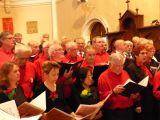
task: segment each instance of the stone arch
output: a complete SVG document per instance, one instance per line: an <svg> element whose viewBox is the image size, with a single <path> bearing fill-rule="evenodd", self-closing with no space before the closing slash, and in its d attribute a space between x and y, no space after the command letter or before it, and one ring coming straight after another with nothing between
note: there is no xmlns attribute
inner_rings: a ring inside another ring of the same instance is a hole
<svg viewBox="0 0 160 120"><path fill-rule="evenodd" d="M86 21L83 26L82 28L82 32L80 33L82 33L82 37L86 40L86 42L90 41L90 37L91 31L93 27L95 24L96 23L98 22L102 24L104 27L106 31L106 33L109 32L109 26L105 19L101 17L92 17L87 20Z"/></svg>

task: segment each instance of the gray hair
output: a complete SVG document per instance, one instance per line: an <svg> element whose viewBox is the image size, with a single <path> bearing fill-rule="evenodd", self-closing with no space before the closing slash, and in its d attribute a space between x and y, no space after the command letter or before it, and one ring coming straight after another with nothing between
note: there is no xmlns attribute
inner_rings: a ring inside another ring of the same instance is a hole
<svg viewBox="0 0 160 120"><path fill-rule="evenodd" d="M124 55L123 55L120 53L114 53L110 55L109 58L109 64L116 63L118 61L123 60L121 61L125 62L125 58Z"/></svg>
<svg viewBox="0 0 160 120"><path fill-rule="evenodd" d="M61 47L62 49L62 46L60 44L56 43L53 44L49 47L48 52L49 57L50 59L53 52L54 52L57 47Z"/></svg>
<svg viewBox="0 0 160 120"><path fill-rule="evenodd" d="M32 51L31 47L28 46L23 44L16 44L15 47L15 55L19 55L21 53L28 52L32 53Z"/></svg>
<svg viewBox="0 0 160 120"><path fill-rule="evenodd" d="M73 41L69 41L71 42L67 42L66 45L66 50L68 50L74 46L78 46L76 45L78 44Z"/></svg>
<svg viewBox="0 0 160 120"><path fill-rule="evenodd" d="M124 43L124 40L123 39L119 39L115 41L114 46L116 49L120 44Z"/></svg>

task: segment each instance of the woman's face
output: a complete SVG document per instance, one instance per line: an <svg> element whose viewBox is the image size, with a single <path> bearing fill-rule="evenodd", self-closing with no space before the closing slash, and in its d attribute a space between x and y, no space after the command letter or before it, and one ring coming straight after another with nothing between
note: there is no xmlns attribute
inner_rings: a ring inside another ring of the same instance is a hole
<svg viewBox="0 0 160 120"><path fill-rule="evenodd" d="M20 76L19 67L16 65L15 64L9 73L8 76L9 83L16 83L20 80Z"/></svg>
<svg viewBox="0 0 160 120"><path fill-rule="evenodd" d="M140 51L139 55L136 56L136 59L138 63L142 63L142 64L146 62L147 58L147 53L146 49L144 49Z"/></svg>
<svg viewBox="0 0 160 120"><path fill-rule="evenodd" d="M59 75L59 68L52 68L50 72L49 73L48 75L47 73L47 77L49 81L53 81L55 84L57 80Z"/></svg>
<svg viewBox="0 0 160 120"><path fill-rule="evenodd" d="M155 49L151 49L147 51L147 57L150 61L151 60L155 53Z"/></svg>
<svg viewBox="0 0 160 120"><path fill-rule="evenodd" d="M90 86L93 84L92 75L90 71L88 71L85 79L84 82L85 85Z"/></svg>

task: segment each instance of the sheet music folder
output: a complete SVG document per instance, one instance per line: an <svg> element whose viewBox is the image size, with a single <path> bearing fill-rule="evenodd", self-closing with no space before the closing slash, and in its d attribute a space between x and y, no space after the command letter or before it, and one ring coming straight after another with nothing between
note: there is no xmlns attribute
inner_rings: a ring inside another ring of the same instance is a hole
<svg viewBox="0 0 160 120"><path fill-rule="evenodd" d="M50 119L55 120L75 120L75 118L69 114L62 111L56 108L51 109L48 113L47 113L45 118L47 119L45 120L52 120Z"/></svg>
<svg viewBox="0 0 160 120"><path fill-rule="evenodd" d="M133 81L129 79L129 81L128 79L124 85L125 90L120 94L124 96L130 97L131 94L134 93L140 92L144 87L147 87L149 78L148 76L146 77L138 83L136 83Z"/></svg>
<svg viewBox="0 0 160 120"><path fill-rule="evenodd" d="M29 117L41 114L45 111L27 102L24 102L24 103L19 106L18 105L18 110L21 118L25 117Z"/></svg>
<svg viewBox="0 0 160 120"><path fill-rule="evenodd" d="M75 77L76 73L76 72L79 68L82 62L82 60L74 63L59 63L61 66L59 74L59 76L63 76L64 72L67 71L68 73L69 70L73 70L74 71L73 74Z"/></svg>
<svg viewBox="0 0 160 120"><path fill-rule="evenodd" d="M97 87L97 82L99 77L101 74L102 73L106 70L107 70L109 65L102 65L98 66L94 66L93 75L93 79L95 83L94 83Z"/></svg>

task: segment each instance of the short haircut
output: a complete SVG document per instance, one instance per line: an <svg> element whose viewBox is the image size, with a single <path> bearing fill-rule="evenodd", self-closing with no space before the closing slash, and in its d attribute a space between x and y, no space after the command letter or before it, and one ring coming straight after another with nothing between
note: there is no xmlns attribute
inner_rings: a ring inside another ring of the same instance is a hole
<svg viewBox="0 0 160 120"><path fill-rule="evenodd" d="M2 46L2 42L7 36L11 34L12 36L12 33L8 31L4 32L1 32L0 35L0 48Z"/></svg>
<svg viewBox="0 0 160 120"><path fill-rule="evenodd" d="M124 40L123 39L119 39L115 41L114 46L116 48L122 43L124 43Z"/></svg>
<svg viewBox="0 0 160 120"><path fill-rule="evenodd" d="M127 44L132 45L133 45L133 42L132 42L128 40L124 42L126 43L125 44L129 45Z"/></svg>
<svg viewBox="0 0 160 120"><path fill-rule="evenodd" d="M28 43L29 46L33 46L38 45L39 47L40 43L38 41L34 40L30 40Z"/></svg>
<svg viewBox="0 0 160 120"><path fill-rule="evenodd" d="M73 46L77 46L77 43L76 43L72 41L68 42L66 44L66 50L67 50L73 47Z"/></svg>
<svg viewBox="0 0 160 120"><path fill-rule="evenodd" d="M59 69L60 67L60 65L56 62L49 61L45 61L42 66L42 69L44 73L49 74L50 72L53 68L56 69L56 68Z"/></svg>
<svg viewBox="0 0 160 120"><path fill-rule="evenodd" d="M19 55L21 53L28 52L32 53L32 51L31 47L28 46L23 44L16 44L15 47L15 55Z"/></svg>
<svg viewBox="0 0 160 120"><path fill-rule="evenodd" d="M93 50L95 51L96 54L96 52L95 48L91 45L89 45L85 47L84 50L84 56L85 56L87 51L92 49Z"/></svg>
<svg viewBox="0 0 160 120"><path fill-rule="evenodd" d="M42 46L42 48L44 48L51 45L52 43L49 41L45 41Z"/></svg>
<svg viewBox="0 0 160 120"><path fill-rule="evenodd" d="M49 57L51 57L52 53L56 50L57 47L61 47L63 49L61 45L56 43L54 44L53 44L49 47L48 52Z"/></svg>
<svg viewBox="0 0 160 120"><path fill-rule="evenodd" d="M136 45L133 49L133 51L132 51L135 56L137 56L141 53L139 52L143 50L146 49L145 46L145 45L146 44L140 44Z"/></svg>
<svg viewBox="0 0 160 120"><path fill-rule="evenodd" d="M23 35L20 33L16 33L15 32L14 37L18 37Z"/></svg>
<svg viewBox="0 0 160 120"><path fill-rule="evenodd" d="M123 60L121 61L125 62L125 57L120 53L112 53L109 57L109 64L115 63L120 60Z"/></svg>

